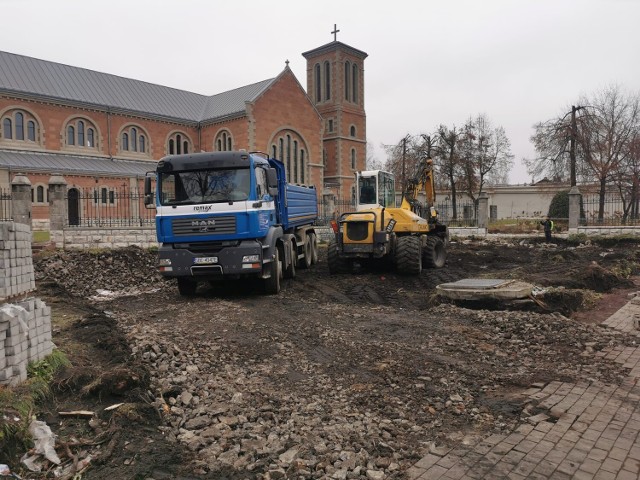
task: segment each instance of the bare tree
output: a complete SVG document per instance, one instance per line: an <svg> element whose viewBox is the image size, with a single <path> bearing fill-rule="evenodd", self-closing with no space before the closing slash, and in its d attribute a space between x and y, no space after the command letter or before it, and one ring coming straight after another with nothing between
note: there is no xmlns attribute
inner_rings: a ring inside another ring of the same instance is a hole
<svg viewBox="0 0 640 480"><path fill-rule="evenodd" d="M464 126L459 144L460 159L463 174L461 182L466 194L475 202L486 184L495 183L505 178L513 164L510 142L503 127L493 127L486 115L482 114L469 119Z"/></svg>
<svg viewBox="0 0 640 480"><path fill-rule="evenodd" d="M583 97L580 102L587 113L580 116L578 120L577 151L582 157L587 171L598 184L599 190L599 197L598 220L602 221L604 217L605 197L608 183L618 181L618 186L624 186L620 181L626 183L629 176L633 175L631 158L633 143L638 137L640 129L640 103L637 95L628 95L622 92L618 86L610 86L590 97Z"/></svg>
<svg viewBox="0 0 640 480"><path fill-rule="evenodd" d="M366 145L366 170L385 170L385 162L377 157L375 153L375 148L372 142L368 141Z"/></svg>
<svg viewBox="0 0 640 480"><path fill-rule="evenodd" d="M439 125L437 133L437 142L435 146L435 162L439 172L444 180L437 179L437 183L447 186L451 193L452 209L452 219L457 219L457 185L462 173L460 159L458 153L458 145L460 133L454 125L451 129L444 125Z"/></svg>

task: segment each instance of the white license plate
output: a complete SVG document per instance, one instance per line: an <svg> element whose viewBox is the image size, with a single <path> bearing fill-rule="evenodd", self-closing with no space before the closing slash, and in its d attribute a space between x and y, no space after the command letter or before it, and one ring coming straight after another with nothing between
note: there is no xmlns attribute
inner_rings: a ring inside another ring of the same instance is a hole
<svg viewBox="0 0 640 480"><path fill-rule="evenodd" d="M193 263L196 264L200 265L207 264L214 264L218 262L218 257L197 257L193 259Z"/></svg>

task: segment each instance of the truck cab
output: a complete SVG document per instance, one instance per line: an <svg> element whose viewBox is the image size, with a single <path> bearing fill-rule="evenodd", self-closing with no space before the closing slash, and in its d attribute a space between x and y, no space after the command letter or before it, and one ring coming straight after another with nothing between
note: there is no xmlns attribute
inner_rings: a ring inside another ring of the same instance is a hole
<svg viewBox="0 0 640 480"><path fill-rule="evenodd" d="M158 162L155 174L156 179L155 198L157 239L159 243L159 271L165 278L177 278L180 294L194 295L199 280L210 281L226 278L255 277L273 281L272 274L279 277L291 264L298 262L298 251L282 245L283 235L295 235L301 225L310 225L317 218L316 189L304 189L302 203L286 183L284 166L277 160L241 151L167 156ZM146 203L151 204L153 198L150 179L145 183ZM303 221L293 213L301 211L307 216Z"/></svg>

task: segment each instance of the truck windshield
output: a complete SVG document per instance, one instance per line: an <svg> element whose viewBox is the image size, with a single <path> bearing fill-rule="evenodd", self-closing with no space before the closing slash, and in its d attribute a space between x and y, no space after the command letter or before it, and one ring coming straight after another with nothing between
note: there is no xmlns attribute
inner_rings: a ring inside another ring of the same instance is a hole
<svg viewBox="0 0 640 480"><path fill-rule="evenodd" d="M161 205L192 204L238 201L248 200L250 189L250 171L247 167L239 169L222 169L160 173L159 184Z"/></svg>

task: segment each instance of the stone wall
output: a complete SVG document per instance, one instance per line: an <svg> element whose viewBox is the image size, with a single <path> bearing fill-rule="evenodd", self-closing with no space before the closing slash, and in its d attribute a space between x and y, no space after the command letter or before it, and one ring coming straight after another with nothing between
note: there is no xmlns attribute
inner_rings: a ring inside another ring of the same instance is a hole
<svg viewBox="0 0 640 480"><path fill-rule="evenodd" d="M588 236L640 236L640 226L579 226L576 228L569 228L569 234L584 234Z"/></svg>
<svg viewBox="0 0 640 480"><path fill-rule="evenodd" d="M155 227L119 228L69 228L65 227L62 231L51 231L51 239L59 248L68 249L118 248L122 248L134 245L143 248L157 247L156 232Z"/></svg>

